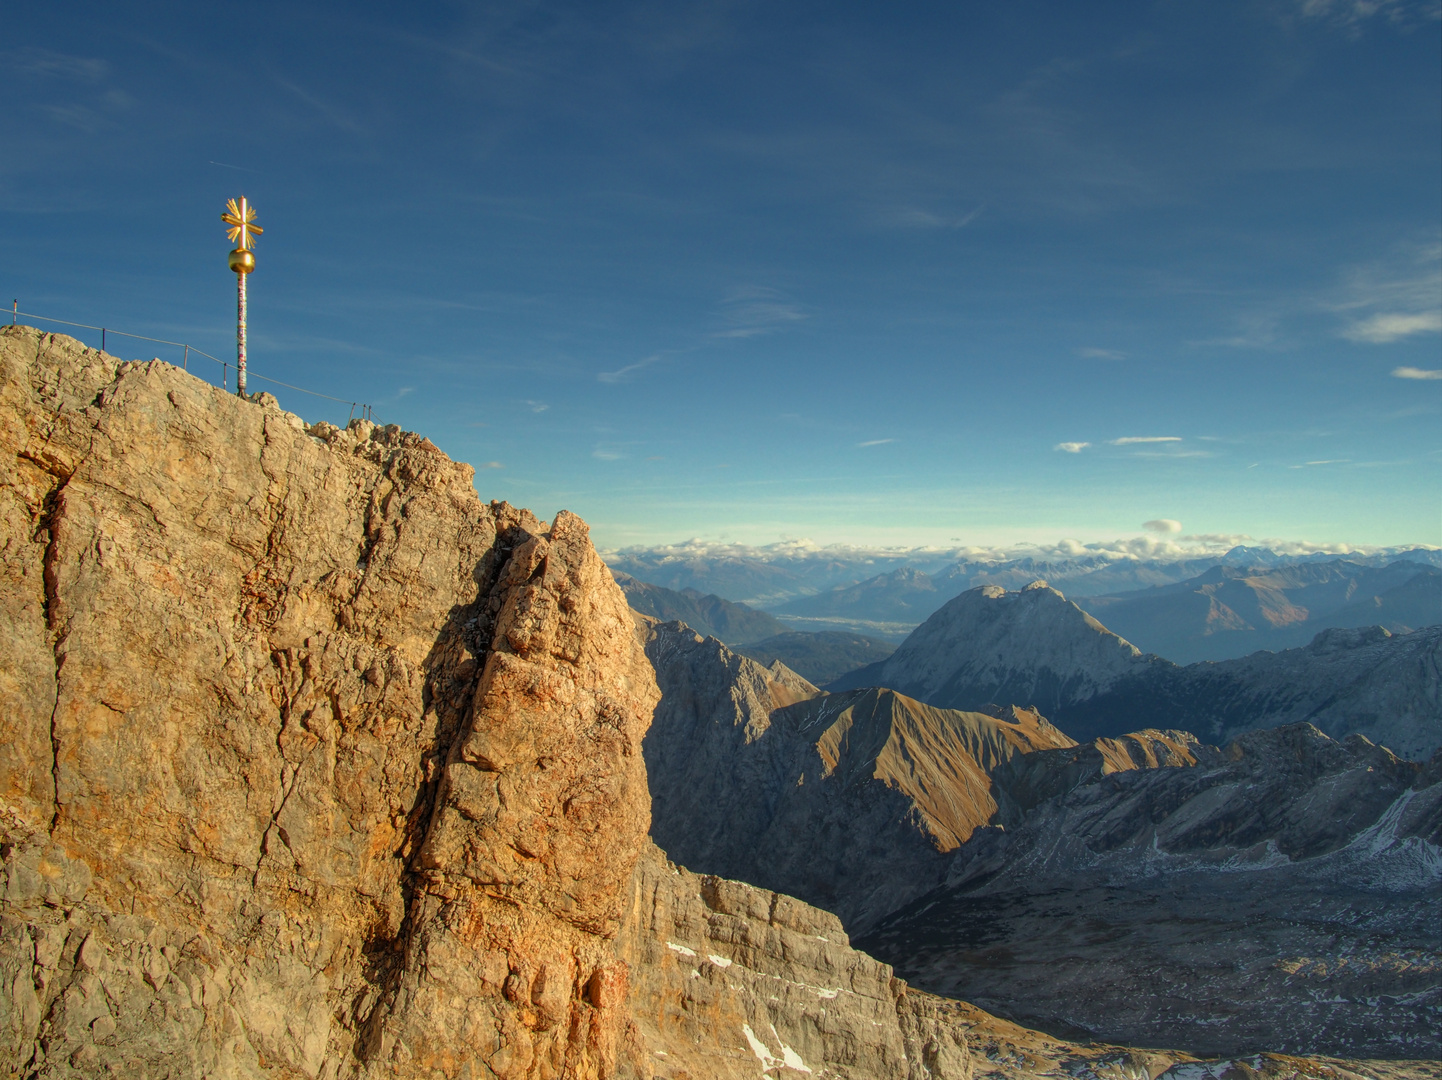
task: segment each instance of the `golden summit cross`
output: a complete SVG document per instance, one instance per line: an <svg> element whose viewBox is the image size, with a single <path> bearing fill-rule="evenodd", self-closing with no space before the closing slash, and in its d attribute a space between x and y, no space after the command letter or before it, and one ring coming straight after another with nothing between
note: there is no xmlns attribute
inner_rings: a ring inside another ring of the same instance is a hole
<svg viewBox="0 0 1442 1080"><path fill-rule="evenodd" d="M241 250L248 250L251 246L251 234L259 235L263 233L263 228L253 224L256 214L253 207L249 205L246 198L242 196L239 201L230 198L227 203L227 211L221 215L223 222L233 227L228 230L228 237Z"/></svg>

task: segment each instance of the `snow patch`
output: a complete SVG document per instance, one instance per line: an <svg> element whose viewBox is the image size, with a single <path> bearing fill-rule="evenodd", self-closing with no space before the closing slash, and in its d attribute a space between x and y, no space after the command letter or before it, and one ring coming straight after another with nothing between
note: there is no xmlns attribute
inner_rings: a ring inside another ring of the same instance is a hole
<svg viewBox="0 0 1442 1080"><path fill-rule="evenodd" d="M688 957L695 958L698 954L688 947L674 943L668 940L666 943L667 948L679 953Z"/></svg>
<svg viewBox="0 0 1442 1080"><path fill-rule="evenodd" d="M775 1070L789 1069L797 1072L811 1074L812 1071L795 1051L784 1043L777 1033L777 1040L780 1051L779 1057L771 1052L767 1045L758 1038L748 1024L743 1023L742 1031L752 1052L762 1064L762 1077ZM774 1025L771 1030L776 1034Z"/></svg>

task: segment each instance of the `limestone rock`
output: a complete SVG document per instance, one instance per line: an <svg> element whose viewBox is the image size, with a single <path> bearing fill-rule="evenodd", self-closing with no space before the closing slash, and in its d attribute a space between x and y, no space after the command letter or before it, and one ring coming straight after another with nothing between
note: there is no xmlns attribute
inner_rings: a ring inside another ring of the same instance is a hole
<svg viewBox="0 0 1442 1080"><path fill-rule="evenodd" d="M964 1029L947 1021L934 1006L909 993L888 967L851 948L837 917L787 896L711 876L697 876L668 862L655 848L637 866L633 915L620 940L634 976L631 994L639 1037L656 1080L720 1080L809 1074L819 1080L970 1080L972 1073Z"/></svg>
<svg viewBox="0 0 1442 1080"><path fill-rule="evenodd" d="M622 598L575 517L562 513L548 529L524 511L477 499L469 467L451 462L426 440L391 427L302 425L264 397L243 401L163 363L122 363L62 337L19 327L0 331L0 451L6 463L0 538L0 635L6 655L0 687L6 754L0 755L4 872L0 1069L45 1075L304 1076L611 1076L625 1063L626 1015L587 988L617 969L613 942L648 821L641 741L657 692Z"/></svg>

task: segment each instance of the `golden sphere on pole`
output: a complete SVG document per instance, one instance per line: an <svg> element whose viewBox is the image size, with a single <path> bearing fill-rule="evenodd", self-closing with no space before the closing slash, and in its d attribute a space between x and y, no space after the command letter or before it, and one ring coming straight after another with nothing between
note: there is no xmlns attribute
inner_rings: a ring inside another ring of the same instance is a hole
<svg viewBox="0 0 1442 1080"><path fill-rule="evenodd" d="M231 271L240 274L249 274L254 270L256 263L253 253L248 250L238 248L229 252L228 264Z"/></svg>

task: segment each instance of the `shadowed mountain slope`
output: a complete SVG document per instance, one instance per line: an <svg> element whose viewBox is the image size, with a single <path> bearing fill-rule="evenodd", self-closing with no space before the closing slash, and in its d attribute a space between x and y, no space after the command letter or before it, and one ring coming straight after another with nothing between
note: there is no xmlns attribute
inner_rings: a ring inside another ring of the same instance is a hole
<svg viewBox="0 0 1442 1080"><path fill-rule="evenodd" d="M613 571L613 575L625 594L631 609L660 621L683 621L705 635L715 637L730 644L753 642L791 632L789 627L772 616L743 604L731 602L715 595L704 595L692 588L678 591L647 583L619 571Z"/></svg>
<svg viewBox="0 0 1442 1080"><path fill-rule="evenodd" d="M936 709L891 691L870 689L823 695L777 663L769 670L678 624L648 625L645 643L663 693L644 749L652 791L652 835L669 853L692 867L783 891L834 911L851 927L861 927L942 880L950 852L981 826L1016 817L1017 807L990 777L999 764L1034 750L1071 747L1072 741L1033 711L1006 709L991 715Z"/></svg>
<svg viewBox="0 0 1442 1080"><path fill-rule="evenodd" d="M1135 769L1076 778L1057 774L1091 756L1088 749L1043 751L1015 761L1011 784L1030 778L1041 802L1017 825L979 831L956 852L947 883L884 921L858 943L924 990L963 997L1005 1017L1060 1033L1161 1046L1182 1038L1202 1053L1236 1053L1265 1042L1292 1051L1432 1057L1442 1052L1437 1020L1442 987L1442 758L1426 767L1402 760L1358 736L1337 743L1307 724L1250 733L1222 751L1200 746L1193 768Z"/></svg>
<svg viewBox="0 0 1442 1080"><path fill-rule="evenodd" d="M736 651L767 666L778 660L816 685L829 683L857 669L884 659L896 650L894 644L863 635L833 631L811 632L790 632L736 647Z"/></svg>

